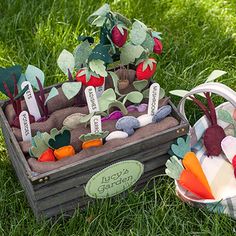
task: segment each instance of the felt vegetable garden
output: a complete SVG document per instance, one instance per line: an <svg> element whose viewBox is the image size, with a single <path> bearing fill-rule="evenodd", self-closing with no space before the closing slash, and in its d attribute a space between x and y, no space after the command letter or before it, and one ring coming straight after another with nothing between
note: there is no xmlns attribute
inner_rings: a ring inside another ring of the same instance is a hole
<svg viewBox="0 0 236 236"><path fill-rule="evenodd" d="M140 136L135 134L137 130L142 130L143 137L177 126L180 122L172 116L172 107L169 103L169 98L165 96L165 91L153 79L158 68L157 63L161 59L162 47L160 33L153 30L138 20L131 21L118 13L112 12L107 3L88 17L89 24L99 30L99 40L89 36L78 36L79 43L72 54L65 49L58 55L57 64L65 76L65 82L47 89L43 87L47 76L37 67L30 65L24 70L20 65L8 68L1 68L0 75L1 83L0 90L10 98L9 104L5 109L5 113L14 134L32 170L36 173L43 173L54 169L61 165L66 165L66 161L59 162L63 159L77 161L89 157L94 154L121 146L125 139L128 143L131 136L133 140L141 140ZM32 134L32 138L27 131L29 127ZM53 162L62 163L54 166ZM27 111L26 115L23 111Z"/></svg>

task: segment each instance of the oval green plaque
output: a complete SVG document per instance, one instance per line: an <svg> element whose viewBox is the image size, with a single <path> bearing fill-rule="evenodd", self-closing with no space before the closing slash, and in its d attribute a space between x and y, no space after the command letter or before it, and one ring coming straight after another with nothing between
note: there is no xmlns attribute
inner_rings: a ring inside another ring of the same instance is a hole
<svg viewBox="0 0 236 236"><path fill-rule="evenodd" d="M134 160L130 160L126 161L122 161L109 166L99 172L93 176L91 178L86 185L85 189L87 194L88 195L93 198L105 198L114 196L126 190L137 182L143 173L144 167L142 163L138 161Z"/></svg>

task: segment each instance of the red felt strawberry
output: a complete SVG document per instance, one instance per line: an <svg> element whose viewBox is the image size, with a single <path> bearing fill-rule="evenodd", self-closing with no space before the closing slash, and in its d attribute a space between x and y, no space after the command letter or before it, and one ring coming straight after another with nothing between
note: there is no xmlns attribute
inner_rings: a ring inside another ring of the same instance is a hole
<svg viewBox="0 0 236 236"><path fill-rule="evenodd" d="M81 73L84 69L82 69L78 71L76 75L76 81L80 82L84 85L88 86L99 87L103 85L104 83L104 77L96 77L92 75L90 75L90 78L88 82L86 80L86 74L80 75Z"/></svg>
<svg viewBox="0 0 236 236"><path fill-rule="evenodd" d="M138 80L147 80L151 78L154 74L156 70L156 63L155 59L151 58L150 58L146 60L145 60L138 64L136 71L136 76Z"/></svg>
<svg viewBox="0 0 236 236"><path fill-rule="evenodd" d="M56 159L54 155L54 151L53 150L49 148L50 149L48 149L42 153L40 157L38 159L39 162L52 162L56 161Z"/></svg>
<svg viewBox="0 0 236 236"><path fill-rule="evenodd" d="M116 26L118 25L114 26L111 33L112 35L112 42L118 47L122 47L125 43L127 39L128 33L127 29L126 29L121 26Z"/></svg>
<svg viewBox="0 0 236 236"><path fill-rule="evenodd" d="M159 39L154 37L154 42L155 44L154 45L153 52L160 55L162 52L163 46L160 40Z"/></svg>

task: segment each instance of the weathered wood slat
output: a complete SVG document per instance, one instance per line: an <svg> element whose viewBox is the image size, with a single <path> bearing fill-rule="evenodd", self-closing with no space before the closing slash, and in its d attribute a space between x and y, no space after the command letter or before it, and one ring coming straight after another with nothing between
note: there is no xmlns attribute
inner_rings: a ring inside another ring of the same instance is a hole
<svg viewBox="0 0 236 236"><path fill-rule="evenodd" d="M71 200L60 205L59 207L57 206L47 209L43 210L42 213L44 215L48 217L59 215L66 212L66 216L67 214L69 216L73 214L76 209L81 208L83 209L88 203L89 201L91 205L93 201L101 201L101 199L93 199L89 197L85 196L86 197L81 197L81 199L77 198ZM151 172L146 174L143 178L138 181L134 189L134 191L138 191L142 189L147 183L147 180L150 180L150 176L157 175L162 174L164 170L164 168L163 167L155 169ZM151 175L150 173L151 173L153 174Z"/></svg>
<svg viewBox="0 0 236 236"><path fill-rule="evenodd" d="M50 196L40 200L38 200L38 207L40 211L54 206L63 204L65 202L69 201L73 199L80 198L86 196L85 189L84 189L87 182L97 171L95 172L90 175L85 179L84 179L83 183L77 185L70 189L68 189L64 191ZM158 162L154 159L151 160L143 163L144 165L144 171L145 169L144 175L140 178L140 182L143 178L145 178L146 173L148 176L150 172L158 168L162 167L168 158L168 155L165 155L161 157L160 156Z"/></svg>
<svg viewBox="0 0 236 236"><path fill-rule="evenodd" d="M79 178L82 178L88 174L91 174L91 172L95 172L99 170L99 168L103 169L104 168L104 164L105 163L102 162L98 163L98 165L93 168L88 168L84 171L71 173L64 177L63 180L65 186L61 186L61 178L59 178L54 181L51 180L48 182L36 185L34 185L34 189L37 193L35 198L39 199L41 194L41 190L43 192L42 195L46 194L44 189L51 186L52 185L54 186L54 190L52 191L56 191L58 187L58 189L69 186L74 184L71 182L74 178L74 176L78 175L78 180L75 181L79 181ZM167 143L160 146L149 149L141 153L140 152L132 154L132 156L121 157L114 160L111 156L105 164L109 165L122 160L128 160L132 159L133 160L137 160L143 162L150 160L157 157L159 162L159 157L168 152L173 141L171 141ZM39 196L39 198L36 197Z"/></svg>

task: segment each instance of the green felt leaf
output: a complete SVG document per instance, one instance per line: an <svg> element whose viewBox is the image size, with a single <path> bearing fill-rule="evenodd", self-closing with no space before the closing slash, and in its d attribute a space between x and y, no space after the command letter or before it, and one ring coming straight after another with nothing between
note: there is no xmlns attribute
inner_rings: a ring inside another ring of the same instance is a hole
<svg viewBox="0 0 236 236"><path fill-rule="evenodd" d="M134 81L133 84L134 88L141 92L148 84L148 81L146 80L142 80L138 81Z"/></svg>
<svg viewBox="0 0 236 236"><path fill-rule="evenodd" d="M153 52L154 44L155 46L154 40L148 32L146 35L146 37L144 41L143 40L142 47L144 48L150 52Z"/></svg>
<svg viewBox="0 0 236 236"><path fill-rule="evenodd" d="M120 111L125 115L129 114L128 113L128 111L124 104L122 102L115 100L115 101L110 103L108 107L108 110L113 107L119 108Z"/></svg>
<svg viewBox="0 0 236 236"><path fill-rule="evenodd" d="M165 90L162 88L160 88L159 95L159 100L165 97Z"/></svg>
<svg viewBox="0 0 236 236"><path fill-rule="evenodd" d="M165 171L168 176L174 179L179 180L181 174L184 169L183 166L176 156L172 156L166 163L166 167L167 167Z"/></svg>
<svg viewBox="0 0 236 236"><path fill-rule="evenodd" d="M129 43L126 43L121 49L120 59L122 64L125 65L132 63L138 58L139 58L144 50L142 46L138 45L133 45Z"/></svg>
<svg viewBox="0 0 236 236"><path fill-rule="evenodd" d="M130 20L124 16L119 13L116 13L114 14L117 19L121 22L127 26L131 26L132 24Z"/></svg>
<svg viewBox="0 0 236 236"><path fill-rule="evenodd" d="M17 96L13 99L16 100L17 100L23 97L26 91L28 90L29 86L27 85L23 88L25 89L21 89Z"/></svg>
<svg viewBox="0 0 236 236"><path fill-rule="evenodd" d="M230 124L234 124L234 120L230 113L226 110L222 110L222 109L218 111L218 119L219 119L225 122Z"/></svg>
<svg viewBox="0 0 236 236"><path fill-rule="evenodd" d="M28 66L25 72L25 76L27 81L29 81L34 88L39 89L38 83L36 77L40 80L41 84L44 85L45 75L44 77L44 72L42 71L38 68L32 65L28 65Z"/></svg>
<svg viewBox="0 0 236 236"><path fill-rule="evenodd" d="M64 49L59 56L57 60L57 63L59 67L66 76L68 76L68 68L72 74L73 71L75 66L75 59L73 55L73 54L68 51Z"/></svg>
<svg viewBox="0 0 236 236"><path fill-rule="evenodd" d="M178 138L177 140L177 144L173 144L171 145L171 149L174 154L180 158L182 158L186 155L185 154L191 151L190 143L190 139L189 135L186 139L186 140L182 138Z"/></svg>
<svg viewBox="0 0 236 236"><path fill-rule="evenodd" d="M186 96L189 92L190 91L184 90L173 90L169 92L171 94L177 96L182 97ZM204 94L203 93L199 93L198 95L205 98ZM191 100L188 96L187 99L187 100Z"/></svg>
<svg viewBox="0 0 236 236"><path fill-rule="evenodd" d="M91 23L91 25L97 26L98 27L102 27L104 24L106 20L106 16L99 16L95 18Z"/></svg>
<svg viewBox="0 0 236 236"><path fill-rule="evenodd" d="M29 154L33 157L40 157L43 152L48 149L48 146L46 142L45 144L44 137L41 132L37 132L37 134L33 137L31 142L32 144L32 145L29 150Z"/></svg>
<svg viewBox="0 0 236 236"><path fill-rule="evenodd" d="M109 106L109 104L115 101L116 99L116 95L113 89L111 88L106 90L105 90L102 95L98 98L99 107L101 112L108 110Z"/></svg>
<svg viewBox="0 0 236 236"><path fill-rule="evenodd" d="M69 130L64 128L57 133L59 134L57 134L53 137L48 140L48 146L49 146L53 149L55 150L56 149L66 146L70 145L71 134Z"/></svg>
<svg viewBox="0 0 236 236"><path fill-rule="evenodd" d="M80 35L79 37L78 35L78 41L87 41L91 44L95 43L94 42L94 38L93 37Z"/></svg>
<svg viewBox="0 0 236 236"><path fill-rule="evenodd" d="M143 99L143 94L137 91L133 91L133 92L128 93L125 97L123 101L123 103L124 105L126 101L129 100L131 102L137 104L135 103L140 103Z"/></svg>
<svg viewBox="0 0 236 236"><path fill-rule="evenodd" d="M149 89L147 89L142 92L144 98L149 98Z"/></svg>
<svg viewBox="0 0 236 236"><path fill-rule="evenodd" d="M14 93L14 77L18 83L21 76L22 68L20 65L15 65L15 66L4 68L0 67L0 91L6 95L8 96L4 88L3 83L4 82L6 83L8 87L12 94Z"/></svg>
<svg viewBox="0 0 236 236"><path fill-rule="evenodd" d="M113 89L112 88L108 88L110 89L105 90L102 95L99 99L103 99L111 101L114 101L116 99L116 95Z"/></svg>
<svg viewBox="0 0 236 236"><path fill-rule="evenodd" d="M147 33L145 28L143 26L139 21L135 21L132 26L131 33L130 31L130 36L131 42L135 45L141 45L144 41L146 37Z"/></svg>
<svg viewBox="0 0 236 236"><path fill-rule="evenodd" d="M88 60L90 61L93 60L99 59L105 62L106 63L112 63L113 61L109 53L109 49L110 47L105 45L99 44L92 50L92 51L90 55Z"/></svg>
<svg viewBox="0 0 236 236"><path fill-rule="evenodd" d="M87 61L92 51L92 47L91 49L90 44L88 40L86 40L84 41L75 48L74 52L74 56L75 64L76 68L80 68L83 63L84 65Z"/></svg>
<svg viewBox="0 0 236 236"><path fill-rule="evenodd" d="M89 63L90 70L103 77L106 77L107 75L107 73L106 68L104 64L105 62L99 59L95 59L97 60L91 60Z"/></svg>
<svg viewBox="0 0 236 236"><path fill-rule="evenodd" d="M143 65L142 71L145 71L149 66L150 70L153 70L153 64L155 63L156 65L156 61L154 59L150 58L147 59L142 62L144 62Z"/></svg>
<svg viewBox="0 0 236 236"><path fill-rule="evenodd" d="M151 33L153 37L158 38L160 41L162 39L161 35L163 34L160 32L152 31L152 33Z"/></svg>
<svg viewBox="0 0 236 236"><path fill-rule="evenodd" d="M110 36L107 34L106 36L110 43L113 54L116 54L116 48Z"/></svg>
<svg viewBox="0 0 236 236"><path fill-rule="evenodd" d="M54 87L50 90L50 91L45 101L44 105L46 105L49 100L50 100L59 94L58 90Z"/></svg>
<svg viewBox="0 0 236 236"><path fill-rule="evenodd" d="M21 89L21 85L25 80L26 82L26 79L25 74L22 73L17 83L18 90L20 91Z"/></svg>
<svg viewBox="0 0 236 236"><path fill-rule="evenodd" d="M102 139L106 137L109 133L109 131L101 131L103 132L93 133L89 133L81 135L79 138L82 142L85 142L91 140Z"/></svg>
<svg viewBox="0 0 236 236"><path fill-rule="evenodd" d="M121 96L121 95L118 88L118 83L119 79L116 73L115 73L111 71L107 73L111 74L110 75L113 81L114 89L115 89L115 93Z"/></svg>
<svg viewBox="0 0 236 236"><path fill-rule="evenodd" d="M96 114L93 112L91 113L87 114L89 115L84 116L79 119L79 123L83 124L84 123L88 123L86 122L90 121L90 119Z"/></svg>
<svg viewBox="0 0 236 236"><path fill-rule="evenodd" d="M80 82L65 82L67 83L63 83L62 86L62 90L64 94L67 98L69 100L78 94L82 86L82 83Z"/></svg>
<svg viewBox="0 0 236 236"><path fill-rule="evenodd" d="M101 7L88 17L88 21L90 24L99 16L106 16L108 12L109 14L110 10L110 6L107 4L105 4Z"/></svg>
<svg viewBox="0 0 236 236"><path fill-rule="evenodd" d="M218 78L226 74L227 74L227 72L220 70L214 70L208 77L206 81L205 82L205 83L210 82L212 82Z"/></svg>

